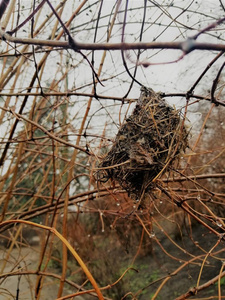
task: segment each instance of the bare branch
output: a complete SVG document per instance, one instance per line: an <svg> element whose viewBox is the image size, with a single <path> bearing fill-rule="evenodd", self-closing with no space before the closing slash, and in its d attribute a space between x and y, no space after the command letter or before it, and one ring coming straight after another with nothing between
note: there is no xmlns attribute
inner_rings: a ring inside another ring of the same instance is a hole
<svg viewBox="0 0 225 300"><path fill-rule="evenodd" d="M43 40L39 39L23 38L13 37L9 34L0 29L0 39L17 44L22 44L35 45L43 47L43 46L52 47L59 47L63 49L87 50L136 50L159 49L169 49L180 50L186 53L186 54L191 52L195 50L216 51L225 51L225 44L203 43L197 42L193 39L190 38L182 42L151 42L147 43L143 42L131 43L80 43L76 41L75 47L71 41L67 42L60 41L54 40Z"/></svg>

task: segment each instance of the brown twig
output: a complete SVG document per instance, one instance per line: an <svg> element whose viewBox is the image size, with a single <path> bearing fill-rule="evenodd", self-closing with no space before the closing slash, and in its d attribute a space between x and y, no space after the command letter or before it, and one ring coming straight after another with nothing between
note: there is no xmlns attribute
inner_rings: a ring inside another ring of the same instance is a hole
<svg viewBox="0 0 225 300"><path fill-rule="evenodd" d="M225 275L225 271L222 272L222 273L213 278L207 282L197 287L194 287L189 290L189 291L184 294L183 294L176 298L176 300L184 300L191 297L195 295L199 292L203 290L216 283L219 279L224 277Z"/></svg>

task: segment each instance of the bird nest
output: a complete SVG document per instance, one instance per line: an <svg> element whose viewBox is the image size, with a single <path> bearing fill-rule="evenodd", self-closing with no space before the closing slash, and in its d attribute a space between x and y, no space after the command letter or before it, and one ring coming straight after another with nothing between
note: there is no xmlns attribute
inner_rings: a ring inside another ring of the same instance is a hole
<svg viewBox="0 0 225 300"><path fill-rule="evenodd" d="M154 186L153 182L167 169L173 165L175 160L178 160L180 152L185 150L187 146L187 132L184 126L179 112L167 104L159 94L148 88L142 87L140 97L132 114L126 120L117 133L114 143L107 155L101 161L97 175L98 181L106 181L111 178L116 181L134 198L139 199L141 195Z"/></svg>

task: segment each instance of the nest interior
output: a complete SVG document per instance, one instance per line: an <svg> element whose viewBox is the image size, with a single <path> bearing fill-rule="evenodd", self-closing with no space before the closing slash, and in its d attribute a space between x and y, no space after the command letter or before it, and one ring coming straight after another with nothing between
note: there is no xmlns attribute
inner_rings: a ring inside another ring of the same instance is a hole
<svg viewBox="0 0 225 300"><path fill-rule="evenodd" d="M168 105L159 93L155 93L152 89L142 87L140 97L132 114L126 120L117 133L114 144L106 156L102 160L99 166L98 179L103 180L113 179L117 181L128 193L138 199L143 192L152 187L152 181L167 169L179 157L179 153L187 148L187 133L180 116L179 112Z"/></svg>

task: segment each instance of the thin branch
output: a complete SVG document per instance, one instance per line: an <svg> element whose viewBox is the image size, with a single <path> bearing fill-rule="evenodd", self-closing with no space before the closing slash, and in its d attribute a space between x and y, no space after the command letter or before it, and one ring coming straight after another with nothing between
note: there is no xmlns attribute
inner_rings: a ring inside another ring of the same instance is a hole
<svg viewBox="0 0 225 300"><path fill-rule="evenodd" d="M213 23L212 23L198 32L197 34L192 37L195 41L202 33L204 33L211 30L212 29L213 29L225 21L225 17L223 18L222 18Z"/></svg>
<svg viewBox="0 0 225 300"><path fill-rule="evenodd" d="M139 48L138 52L135 65L134 75L132 75L128 67L125 59L124 50L121 49L121 53L122 57L123 65L128 75L131 77L132 81L132 82L125 96L123 97L127 97L131 89L134 82L135 82L141 86L142 84L135 78L137 70L139 58L140 56L140 50ZM124 16L122 31L122 43L124 43L124 38L126 22L128 6L129 1L127 1L126 4ZM143 30L145 17L146 11L146 0L145 2L144 15L141 29L140 40L141 42Z"/></svg>
<svg viewBox="0 0 225 300"><path fill-rule="evenodd" d="M3 107L0 107L0 109L1 109L8 112L12 114L19 119L21 119L29 123L38 128L42 131L52 139L53 139L63 144L81 151L87 153L85 154L92 155L87 150L77 145L75 145L60 138L51 133L51 132L36 122L33 121L27 118L20 114L15 112L10 109L7 109Z"/></svg>
<svg viewBox="0 0 225 300"><path fill-rule="evenodd" d="M216 77L213 81L212 87L211 90L211 98L212 102L216 104L217 106L217 102L214 95L218 84L219 78L221 74L223 69L225 66L225 61L220 68Z"/></svg>
<svg viewBox="0 0 225 300"><path fill-rule="evenodd" d="M51 93L45 92L44 94L46 97L51 96L64 96L68 97L73 95L85 97L95 97L96 95L92 93L82 93L70 91L66 92L49 92ZM111 100L115 101L114 100L126 102L133 102L138 100L136 99L126 98L114 96L106 96L98 94L98 98L100 99ZM14 93L1 92L0 96L10 96L8 97L15 96L41 96L41 93L37 92L33 92L25 93L22 92ZM184 95L186 94L181 94Z"/></svg>
<svg viewBox="0 0 225 300"><path fill-rule="evenodd" d="M221 6L224 11L225 11L225 7L223 3L222 4L222 0L219 0Z"/></svg>
<svg viewBox="0 0 225 300"><path fill-rule="evenodd" d="M193 94L194 90L198 84L207 72L216 61L222 56L224 52L222 51L219 53L218 53L216 57L209 63L201 74L193 85L187 93L188 97L188 98Z"/></svg>
<svg viewBox="0 0 225 300"><path fill-rule="evenodd" d="M46 92L43 94L47 97L48 96L69 96L73 95L85 97L95 97L97 96L93 93L82 93L76 92L69 91L65 92L49 92L51 93ZM115 100L125 102L136 102L137 100L138 99L127 98L112 96L106 96L98 94L98 99L113 100ZM41 92L24 92L26 93L21 92L13 93L1 92L1 96L41 96ZM162 98L163 97L186 97L188 93L161 93ZM191 97L196 99L210 101L211 103L211 97L207 97L199 95L192 94ZM222 106L225 106L225 102L222 102L217 100L216 103Z"/></svg>
<svg viewBox="0 0 225 300"><path fill-rule="evenodd" d="M11 35L15 33L21 28L29 21L30 21L39 10L44 4L46 0L42 0L41 2L33 11L24 21L15 28L13 30L9 31L6 32Z"/></svg>
<svg viewBox="0 0 225 300"><path fill-rule="evenodd" d="M177 177L169 178L162 181L169 182L178 182L190 180L200 179L217 178L225 178L225 173L217 173L215 174L206 174L196 175L184 177Z"/></svg>
<svg viewBox="0 0 225 300"><path fill-rule="evenodd" d="M52 5L49 0L46 0L47 2L54 14L61 25L66 34L67 34L70 47L76 52L77 52L87 61L93 72L98 82L102 85L101 81L100 81L96 72L95 71L93 66L89 60L86 55L85 55L79 50L82 50L77 48L77 44L75 40L72 37L68 29L62 21L60 17Z"/></svg>

